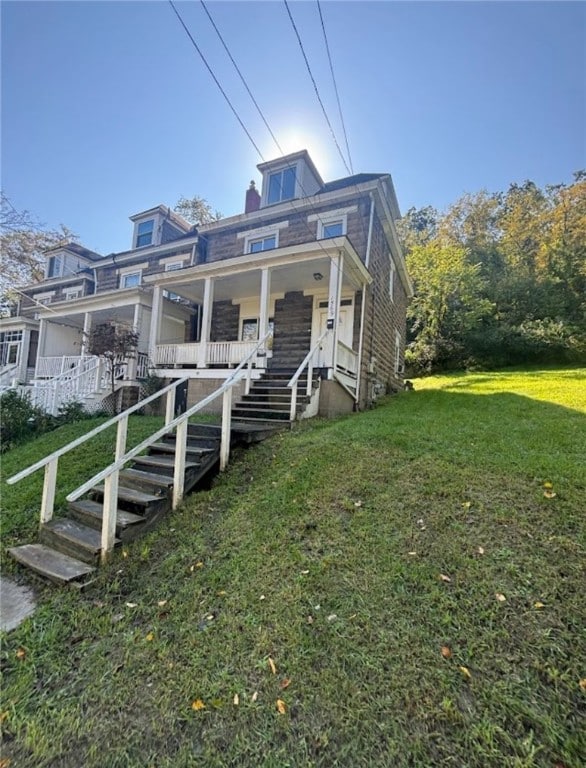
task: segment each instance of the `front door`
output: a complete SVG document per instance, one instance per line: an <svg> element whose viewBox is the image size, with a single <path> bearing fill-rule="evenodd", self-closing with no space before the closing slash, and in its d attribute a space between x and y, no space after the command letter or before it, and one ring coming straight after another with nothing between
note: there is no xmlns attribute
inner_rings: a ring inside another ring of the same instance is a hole
<svg viewBox="0 0 586 768"><path fill-rule="evenodd" d="M352 299L342 299L339 312L338 325L338 340L352 349L353 333L354 309ZM317 367L330 367L332 358L332 345L333 337L330 333L323 341L320 347L317 358ZM318 338L324 333L327 327L328 307L328 301L320 301L317 308L318 318L315 335L312 341L312 345L316 343Z"/></svg>

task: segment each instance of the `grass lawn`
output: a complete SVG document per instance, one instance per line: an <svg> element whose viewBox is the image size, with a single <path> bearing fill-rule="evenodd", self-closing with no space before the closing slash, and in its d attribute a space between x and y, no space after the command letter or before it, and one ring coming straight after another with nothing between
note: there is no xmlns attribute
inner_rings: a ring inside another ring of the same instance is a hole
<svg viewBox="0 0 586 768"><path fill-rule="evenodd" d="M189 497L159 530L125 548L86 593L40 587L37 614L3 639L0 718L5 732L3 753L13 766L95 767L261 766L268 768L327 766L576 768L584 764L586 692L584 513L586 494L586 369L575 369L447 376L415 381L415 390L388 399L374 410L333 421L314 420L234 456L230 468L209 490ZM4 485L5 545L35 535L37 503L8 496ZM4 475L24 465L41 440L4 457Z"/></svg>

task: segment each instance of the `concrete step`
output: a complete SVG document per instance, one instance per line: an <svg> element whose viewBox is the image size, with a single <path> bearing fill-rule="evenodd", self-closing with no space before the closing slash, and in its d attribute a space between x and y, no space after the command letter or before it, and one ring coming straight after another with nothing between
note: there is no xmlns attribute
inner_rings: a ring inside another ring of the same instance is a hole
<svg viewBox="0 0 586 768"><path fill-rule="evenodd" d="M82 499L69 504L68 510L70 517L84 524L97 530L101 531L103 519L103 504L90 499ZM130 539L130 529L132 529L132 536L136 535L144 526L147 518L122 509L117 509L116 514L116 535L123 541Z"/></svg>
<svg viewBox="0 0 586 768"><path fill-rule="evenodd" d="M40 542L52 548L69 556L91 565L97 565L101 549L101 533L95 529L69 518L56 518L40 526ZM115 538L115 544L119 544L120 540Z"/></svg>
<svg viewBox="0 0 586 768"><path fill-rule="evenodd" d="M29 544L8 549L9 553L16 561L44 577L58 584L65 584L82 579L95 571L93 566L41 544Z"/></svg>

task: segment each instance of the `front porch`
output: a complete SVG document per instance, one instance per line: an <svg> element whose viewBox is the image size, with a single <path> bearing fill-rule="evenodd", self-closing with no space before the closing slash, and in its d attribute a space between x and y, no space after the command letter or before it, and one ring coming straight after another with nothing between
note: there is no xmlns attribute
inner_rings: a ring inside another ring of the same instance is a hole
<svg viewBox="0 0 586 768"><path fill-rule="evenodd" d="M346 236L262 252L146 277L145 282L153 284L153 299L150 330L149 355L158 375L167 378L183 377L222 380L248 355L258 341L268 335L271 339L258 350L253 362L255 379L268 371L285 371L293 375L312 349L312 366L320 369L323 378L336 379L354 398L358 399L363 313L363 296L371 278ZM165 338L164 320L169 301L168 296L191 310L191 315L182 325L176 324L176 339Z"/></svg>

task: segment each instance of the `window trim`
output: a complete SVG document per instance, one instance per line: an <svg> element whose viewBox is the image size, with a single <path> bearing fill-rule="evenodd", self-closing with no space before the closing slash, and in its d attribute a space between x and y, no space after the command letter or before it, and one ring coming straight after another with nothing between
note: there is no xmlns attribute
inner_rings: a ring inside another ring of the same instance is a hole
<svg viewBox="0 0 586 768"><path fill-rule="evenodd" d="M124 289L135 288L140 286L142 282L142 270L140 269L138 270L134 270L123 273L120 274L120 288ZM126 285L126 280L131 277L133 277L136 275L138 276L138 280L135 284L131 285Z"/></svg>
<svg viewBox="0 0 586 768"><path fill-rule="evenodd" d="M243 252L245 255L250 254L250 243L251 241L263 239L271 236L275 236L275 248L280 248L279 241L280 230L289 227L289 221L285 220L266 226L237 233L237 239L244 239L244 248Z"/></svg>
<svg viewBox="0 0 586 768"><path fill-rule="evenodd" d="M82 286L77 286L73 287L68 287L63 291L64 295L64 300L67 301L74 300L83 296L83 290ZM75 294L75 296L71 296L70 294Z"/></svg>
<svg viewBox="0 0 586 768"><path fill-rule="evenodd" d="M48 258L46 268L46 279L52 279L63 276L64 270L65 258L65 254L61 253L52 255ZM52 261L54 264L57 260L59 264L59 270L53 274L50 274L50 268Z"/></svg>
<svg viewBox="0 0 586 768"><path fill-rule="evenodd" d="M298 198L299 178L299 162L286 163L281 166L274 167L266 172L266 190L263 188L264 196L264 206L277 205L281 203L285 203ZM270 200L270 195L271 179L277 175L285 173L287 171L293 171L294 175L293 186L293 194L289 197L283 198L283 186L281 182L279 200Z"/></svg>
<svg viewBox="0 0 586 768"><path fill-rule="evenodd" d="M135 223L134 242L134 248L141 248L154 245L155 223L155 217L149 217ZM150 232L142 233L139 231L141 226L149 223L153 224L152 225ZM150 234L150 241L146 243L139 244L139 238L145 236L146 234Z"/></svg>

